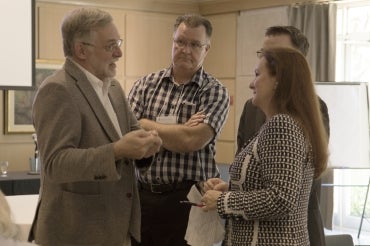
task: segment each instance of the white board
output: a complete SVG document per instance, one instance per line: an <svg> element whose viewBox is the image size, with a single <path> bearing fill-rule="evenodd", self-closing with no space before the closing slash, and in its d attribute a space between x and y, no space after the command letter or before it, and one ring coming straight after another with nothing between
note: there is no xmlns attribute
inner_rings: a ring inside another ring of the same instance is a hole
<svg viewBox="0 0 370 246"><path fill-rule="evenodd" d="M34 14L35 0L0 0L0 28L1 32L0 45L0 89L5 89L30 87L33 85L34 61Z"/></svg>
<svg viewBox="0 0 370 246"><path fill-rule="evenodd" d="M370 168L369 157L369 117L368 94L368 88L367 83L354 83L332 82L316 82L315 85L317 93L327 104L330 122L330 132L329 149L330 153L329 162L329 167L344 168Z"/></svg>

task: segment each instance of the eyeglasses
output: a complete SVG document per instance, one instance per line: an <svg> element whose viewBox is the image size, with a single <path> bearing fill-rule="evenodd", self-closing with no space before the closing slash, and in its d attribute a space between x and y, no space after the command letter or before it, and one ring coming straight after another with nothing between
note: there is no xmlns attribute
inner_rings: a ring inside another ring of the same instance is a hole
<svg viewBox="0 0 370 246"><path fill-rule="evenodd" d="M122 45L123 41L122 39L117 39L119 40L114 41L110 44L105 46L103 46L106 51L108 52L112 52L114 51ZM86 45L96 47L96 45L86 42L80 42L84 45Z"/></svg>
<svg viewBox="0 0 370 246"><path fill-rule="evenodd" d="M192 49L192 50L197 51L201 50L203 47L207 45L208 44L203 44L199 42L195 41L193 41L189 42L181 39L174 39L173 42L175 43L176 47L180 48L184 48L188 46Z"/></svg>
<svg viewBox="0 0 370 246"><path fill-rule="evenodd" d="M262 50L258 50L256 53L256 54L258 58L262 58L263 56L263 50L261 49Z"/></svg>

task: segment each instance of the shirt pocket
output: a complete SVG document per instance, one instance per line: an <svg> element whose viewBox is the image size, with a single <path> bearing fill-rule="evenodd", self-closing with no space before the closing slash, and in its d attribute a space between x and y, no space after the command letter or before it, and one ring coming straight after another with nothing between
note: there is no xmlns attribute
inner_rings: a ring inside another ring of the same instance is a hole
<svg viewBox="0 0 370 246"><path fill-rule="evenodd" d="M178 114L178 123L184 124L185 123L191 118L191 116L198 112L198 105L192 102L187 101L183 101Z"/></svg>

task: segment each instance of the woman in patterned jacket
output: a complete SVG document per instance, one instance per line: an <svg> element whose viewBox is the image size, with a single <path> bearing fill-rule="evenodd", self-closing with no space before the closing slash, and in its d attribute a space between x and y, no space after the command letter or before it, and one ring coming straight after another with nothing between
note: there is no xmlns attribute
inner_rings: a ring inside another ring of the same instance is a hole
<svg viewBox="0 0 370 246"><path fill-rule="evenodd" d="M218 214L226 220L226 233L223 245L285 245L306 246L310 245L307 227L307 216L308 202L313 178L319 177L326 167L328 155L327 150L328 140L323 126L318 102L311 76L309 66L304 56L298 51L288 48L274 48L263 50L255 70L255 78L249 86L253 91L253 104L259 107L265 114L267 119L255 138L251 140L237 156L230 167L230 179L228 184L217 178L209 179L204 185L205 193L202 199L204 210L210 210L217 209Z"/></svg>

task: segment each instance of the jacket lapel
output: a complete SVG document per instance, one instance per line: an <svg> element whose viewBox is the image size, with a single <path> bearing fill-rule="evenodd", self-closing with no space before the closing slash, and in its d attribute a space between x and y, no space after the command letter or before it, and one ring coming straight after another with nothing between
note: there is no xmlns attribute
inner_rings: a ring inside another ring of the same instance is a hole
<svg viewBox="0 0 370 246"><path fill-rule="evenodd" d="M125 116L128 115L123 112L125 112L124 101L125 99L122 90L123 89L119 86L117 81L113 80L111 86L109 90L109 97L112 104L113 108L116 113L119 124L121 131L122 134L124 135L125 132L129 131L129 129L124 129L128 127L129 126L125 123L126 121Z"/></svg>
<svg viewBox="0 0 370 246"><path fill-rule="evenodd" d="M116 141L120 138L114 127L114 126L109 117L105 109L95 91L87 79L85 75L74 63L67 59L65 65L65 69L71 76L75 78L76 82L76 86L80 89L81 93L85 98L95 115L97 119L100 123L102 127L111 141Z"/></svg>

